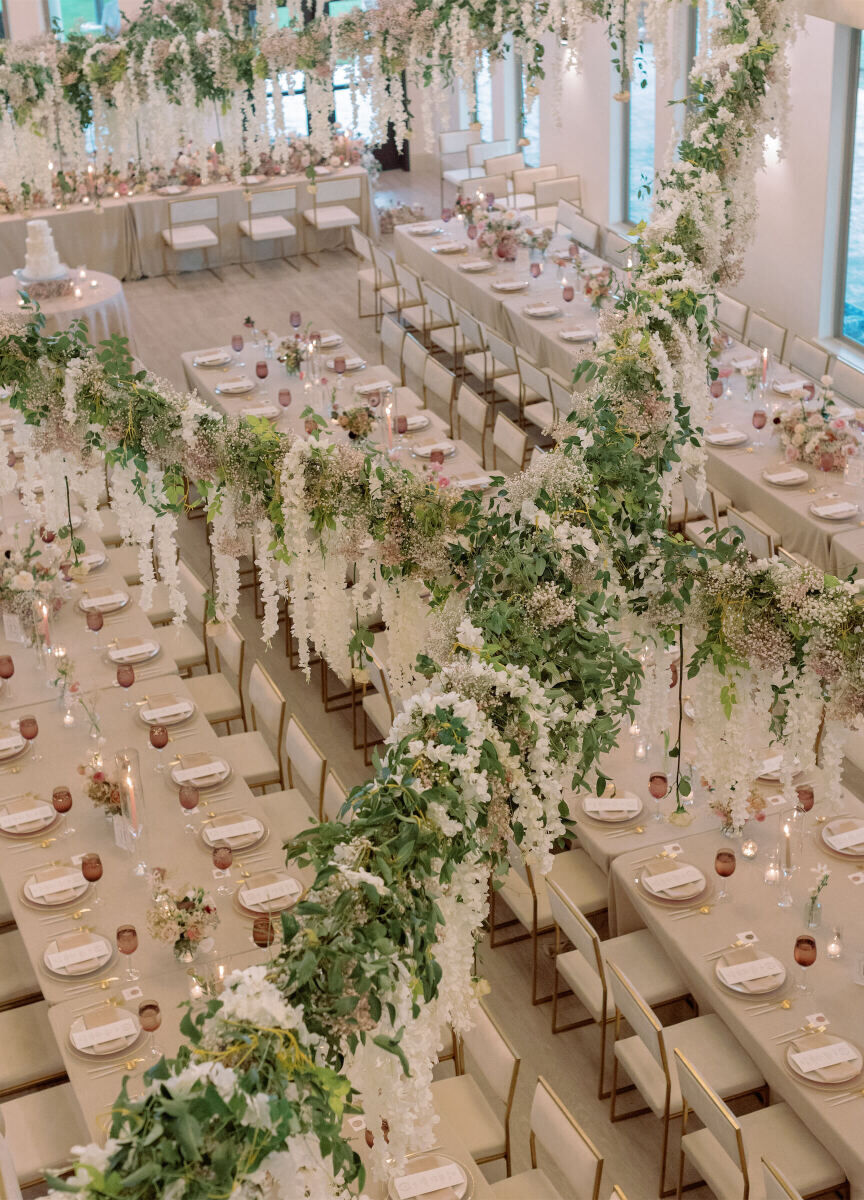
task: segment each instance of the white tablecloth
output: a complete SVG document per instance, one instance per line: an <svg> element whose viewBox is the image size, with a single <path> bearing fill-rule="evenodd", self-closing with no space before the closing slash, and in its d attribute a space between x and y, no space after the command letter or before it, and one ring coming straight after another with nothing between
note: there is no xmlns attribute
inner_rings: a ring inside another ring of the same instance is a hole
<svg viewBox="0 0 864 1200"><path fill-rule="evenodd" d="M82 319L87 322L89 341L95 344L116 334L129 338L131 351L135 349L128 309L121 283L116 277L96 271L88 271L88 276L81 286L82 294L79 300L73 294L57 298L37 301L46 318L46 331L50 333L60 332L68 328L74 320ZM22 286L13 275L0 279L0 310L19 311L19 296ZM94 289L90 285L92 279L99 285Z"/></svg>

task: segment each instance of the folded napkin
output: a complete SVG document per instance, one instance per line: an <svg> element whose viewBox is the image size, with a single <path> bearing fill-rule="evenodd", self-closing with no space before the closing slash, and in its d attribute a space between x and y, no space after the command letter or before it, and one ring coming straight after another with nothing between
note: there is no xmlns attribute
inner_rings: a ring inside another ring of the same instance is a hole
<svg viewBox="0 0 864 1200"><path fill-rule="evenodd" d="M620 795L599 797L595 795L587 795L583 801L583 808L587 813L638 812L641 807L641 802L637 796Z"/></svg>
<svg viewBox="0 0 864 1200"><path fill-rule="evenodd" d="M274 405L267 403L249 406L242 410L242 416L271 417L279 417L279 409Z"/></svg>
<svg viewBox="0 0 864 1200"><path fill-rule="evenodd" d="M79 556L79 564L91 567L99 566L105 562L106 556L104 552L94 552Z"/></svg>
<svg viewBox="0 0 864 1200"><path fill-rule="evenodd" d="M771 472L765 472L764 477L768 482L781 484L785 483L800 482L806 481L809 478L806 472L797 468Z"/></svg>
<svg viewBox="0 0 864 1200"><path fill-rule="evenodd" d="M443 232L440 227L433 223L426 223L428 224L414 226L408 231L414 236L429 236Z"/></svg>
<svg viewBox="0 0 864 1200"><path fill-rule="evenodd" d="M80 604L83 609L105 608L122 604L128 600L128 594L124 592L117 592L108 587L90 589L88 594L81 598Z"/></svg>
<svg viewBox="0 0 864 1200"><path fill-rule="evenodd" d="M70 1033L73 1046L77 1049L88 1049L97 1046L102 1047L102 1052L108 1052L115 1043L117 1048L124 1047L130 1039L137 1036L140 1029L130 1014L119 1015L114 1007L110 1006L93 1012L85 1013L82 1018L85 1030Z"/></svg>
<svg viewBox="0 0 864 1200"><path fill-rule="evenodd" d="M320 336L319 345L324 348L341 345L343 339L341 335L333 331L323 331Z"/></svg>
<svg viewBox="0 0 864 1200"><path fill-rule="evenodd" d="M747 992L758 993L771 990L777 986L777 977L783 974L783 966L771 956L763 956L751 945L726 952L717 968L717 974L724 983L740 986Z"/></svg>
<svg viewBox="0 0 864 1200"><path fill-rule="evenodd" d="M345 365L346 371L361 369L367 365L363 357L355 356L345 358ZM327 363L328 369L335 370L335 358L328 358Z"/></svg>
<svg viewBox="0 0 864 1200"><path fill-rule="evenodd" d="M586 275L590 277L596 277L605 271L606 267L600 264L589 267L586 272Z"/></svg>
<svg viewBox="0 0 864 1200"><path fill-rule="evenodd" d="M244 392L250 390L255 386L253 381L245 376L234 376L220 382L219 387L219 392L228 394Z"/></svg>
<svg viewBox="0 0 864 1200"><path fill-rule="evenodd" d="M17 750L21 748L26 740L18 733L12 733L0 737L0 752L7 750Z"/></svg>
<svg viewBox="0 0 864 1200"><path fill-rule="evenodd" d="M257 818L240 816L236 815L218 817L212 820L204 829L205 840L212 845L218 844L222 841L245 840L250 836L255 836L263 832L263 827Z"/></svg>
<svg viewBox="0 0 864 1200"><path fill-rule="evenodd" d="M491 479L486 473L477 475L469 474L450 475L450 480L451 486L458 486L462 488L486 487L490 484Z"/></svg>
<svg viewBox="0 0 864 1200"><path fill-rule="evenodd" d="M557 314L561 311L556 305L549 303L540 303L526 306L524 310L525 314L532 317L537 317L548 316Z"/></svg>
<svg viewBox="0 0 864 1200"><path fill-rule="evenodd" d="M429 424L429 418L424 414L415 414L407 417L407 430L414 431L426 428Z"/></svg>
<svg viewBox="0 0 864 1200"><path fill-rule="evenodd" d="M787 395L794 391L802 389L809 381L803 378L798 378L790 381L781 382L774 382L773 387L774 391L784 395Z"/></svg>
<svg viewBox="0 0 864 1200"><path fill-rule="evenodd" d="M454 1161L438 1167L414 1171L394 1180L394 1184L399 1200L428 1200L432 1197L436 1199L449 1193L455 1196L453 1188L465 1184L465 1174L462 1168Z"/></svg>
<svg viewBox="0 0 864 1200"><path fill-rule="evenodd" d="M14 830L21 826L39 822L46 822L54 818L55 812L52 806L39 801L36 797L29 796L8 801L0 811L0 828L8 830Z"/></svg>
<svg viewBox="0 0 864 1200"><path fill-rule="evenodd" d="M111 661L126 662L133 659L137 659L154 654L159 648L159 643L150 640L132 637L118 638L116 646L108 651Z"/></svg>
<svg viewBox="0 0 864 1200"><path fill-rule="evenodd" d="M467 273L478 272L483 272L491 269L493 264L486 260L468 260L459 264L459 270Z"/></svg>
<svg viewBox="0 0 864 1200"><path fill-rule="evenodd" d="M841 1039L821 1033L814 1033L797 1039L791 1045L789 1058L798 1069L807 1075L814 1075L820 1080L827 1083L837 1083L846 1081L850 1077L849 1064L860 1060L861 1056L856 1049Z"/></svg>
<svg viewBox="0 0 864 1200"><path fill-rule="evenodd" d="M755 355L742 355L730 360L730 365L735 369L739 371L758 367L760 359Z"/></svg>
<svg viewBox="0 0 864 1200"><path fill-rule="evenodd" d="M82 970L89 969L88 964L97 959L103 959L110 955L110 949L102 937L87 932L76 932L61 936L56 939L57 951L45 954L45 962L51 970L69 970L69 973L78 973ZM79 968L79 972L74 969Z"/></svg>
<svg viewBox="0 0 864 1200"><path fill-rule="evenodd" d="M446 254L449 253L462 253L467 250L467 246L448 240L443 240L434 244L430 247L434 253Z"/></svg>
<svg viewBox="0 0 864 1200"><path fill-rule="evenodd" d="M375 380L355 385L354 390L356 394L364 395L393 386L389 380Z"/></svg>
<svg viewBox="0 0 864 1200"><path fill-rule="evenodd" d="M854 819L843 819L832 822L830 833L826 831L823 835L826 841L832 848L841 850L858 846L864 844L864 825Z"/></svg>
<svg viewBox="0 0 864 1200"><path fill-rule="evenodd" d="M242 902L247 905L261 905L276 900L284 900L300 894L302 886L298 880L291 876L271 871L260 873L251 877L240 890Z"/></svg>
<svg viewBox="0 0 864 1200"><path fill-rule="evenodd" d="M595 339L596 333L589 329L580 327L573 329L559 331L559 337L566 342L581 342Z"/></svg>
<svg viewBox="0 0 864 1200"><path fill-rule="evenodd" d="M223 347L214 347L214 348L202 351L195 354L194 361L195 365L219 364L225 361L230 356L227 350Z"/></svg>
<svg viewBox="0 0 864 1200"><path fill-rule="evenodd" d="M767 757L763 760L762 769L760 773L760 777L764 776L777 774L781 768L783 760L783 754Z"/></svg>
<svg viewBox="0 0 864 1200"><path fill-rule="evenodd" d="M736 429L727 429L725 430L711 431L706 434L706 439L709 443L718 444L725 444L738 441L747 435Z"/></svg>
<svg viewBox="0 0 864 1200"><path fill-rule="evenodd" d="M57 900L63 895L74 896L85 883L79 868L71 868L68 864L46 868L35 871L28 882L28 892L31 898L42 898L48 896L54 896Z"/></svg>
<svg viewBox="0 0 864 1200"><path fill-rule="evenodd" d="M858 512L858 507L848 502L838 502L838 503L818 505L813 505L810 510L816 515L820 517L825 517L838 516L846 514L851 516Z"/></svg>
<svg viewBox="0 0 864 1200"><path fill-rule="evenodd" d="M527 281L510 280L492 282L491 286L493 290L504 292L515 292L523 290L528 286Z"/></svg>
<svg viewBox="0 0 864 1200"><path fill-rule="evenodd" d="M436 451L443 451L446 453L453 451L455 447L453 443L446 439L437 439L431 436L414 443L414 450L425 457Z"/></svg>
<svg viewBox="0 0 864 1200"><path fill-rule="evenodd" d="M643 883L655 894L669 894L678 893L683 897L693 894L693 884L704 884L704 876L696 867L688 865L678 866L670 866L670 859L657 859L653 860L644 866L642 875Z"/></svg>
<svg viewBox="0 0 864 1200"><path fill-rule="evenodd" d="M188 714L194 710L191 702L185 699L176 697L170 694L151 697L149 707L142 709L141 716L148 721L159 721L166 718Z"/></svg>
<svg viewBox="0 0 864 1200"><path fill-rule="evenodd" d="M178 782L183 782L213 777L227 771L227 764L221 758L215 758L207 752L198 752L179 756L184 766L180 769L175 768L173 772L174 779Z"/></svg>

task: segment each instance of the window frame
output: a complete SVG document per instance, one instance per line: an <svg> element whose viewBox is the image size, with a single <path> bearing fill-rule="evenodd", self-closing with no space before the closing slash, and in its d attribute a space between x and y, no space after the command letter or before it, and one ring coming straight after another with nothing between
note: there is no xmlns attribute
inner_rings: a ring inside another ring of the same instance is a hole
<svg viewBox="0 0 864 1200"><path fill-rule="evenodd" d="M844 330L848 268L849 237L851 225L851 207L857 124L859 117L864 121L864 111L858 112L858 85L861 67L861 57L864 47L861 28L851 28L846 87L845 116L842 140L842 169L839 201L840 207L837 232L837 249L833 317L833 338L860 353L864 353L864 343L848 336Z"/></svg>
<svg viewBox="0 0 864 1200"><path fill-rule="evenodd" d="M634 228L643 218L635 219L631 213L631 152L632 144L631 129L632 123L634 84L638 84L640 92L648 89L642 88L640 80L647 77L647 70L641 69L634 61L634 68L632 73L628 71L627 79L629 99L621 104L621 132L620 151L621 155L620 190L619 198L621 218L621 224ZM656 59L654 59L654 101L652 151L652 163L656 163L657 105L657 76ZM644 48L645 44L652 46L653 59L653 43L640 39L637 57L644 63L646 58ZM652 171L652 198L656 171Z"/></svg>

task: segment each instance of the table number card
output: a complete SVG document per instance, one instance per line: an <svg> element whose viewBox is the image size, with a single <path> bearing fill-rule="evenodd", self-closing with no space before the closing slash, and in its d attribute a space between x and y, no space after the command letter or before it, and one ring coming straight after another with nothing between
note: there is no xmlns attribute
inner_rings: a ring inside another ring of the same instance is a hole
<svg viewBox="0 0 864 1200"><path fill-rule="evenodd" d="M3 613L3 631L5 639L11 642L20 643L25 643L26 641L20 619L17 615L9 613Z"/></svg>
<svg viewBox="0 0 864 1200"><path fill-rule="evenodd" d="M457 1163L449 1163L447 1165L405 1176L395 1181L395 1186L400 1200L409 1200L440 1189L458 1186L464 1183L465 1179L464 1173Z"/></svg>

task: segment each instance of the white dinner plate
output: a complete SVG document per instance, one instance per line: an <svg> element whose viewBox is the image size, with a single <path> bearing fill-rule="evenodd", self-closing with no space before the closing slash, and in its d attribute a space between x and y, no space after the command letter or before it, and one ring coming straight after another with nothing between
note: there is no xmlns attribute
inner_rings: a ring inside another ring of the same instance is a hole
<svg viewBox="0 0 864 1200"><path fill-rule="evenodd" d="M138 718L147 726L157 725L174 726L182 724L193 718L197 710L194 702L186 697L172 694L162 694L156 696L148 697L145 703L139 703L138 710ZM146 712L173 707L180 704L184 705L184 712L162 716L150 717L144 716Z"/></svg>
<svg viewBox="0 0 864 1200"><path fill-rule="evenodd" d="M459 270L466 273L482 273L493 269L495 264L488 260L476 259L471 259L463 262L458 265Z"/></svg>
<svg viewBox="0 0 864 1200"><path fill-rule="evenodd" d="M551 304L540 304L536 305L527 305L522 310L525 316L535 320L551 319L561 316L561 309L557 305Z"/></svg>
<svg viewBox="0 0 864 1200"><path fill-rule="evenodd" d="M850 504L846 505L843 510L835 513L817 512L817 508L823 507L823 505L811 502L809 506L809 512L820 520L835 522L843 522L853 520L859 516L859 506ZM838 505L843 502L837 501Z"/></svg>
<svg viewBox="0 0 864 1200"><path fill-rule="evenodd" d="M284 868L277 868L270 871L262 871L242 883L235 893L237 905L242 913L254 915L265 915L277 913L294 906L299 901L303 894L303 887L299 880ZM266 902L246 902L244 898L247 888L253 890L260 885L260 881L263 876L274 877L274 881L292 879L296 887L291 893Z"/></svg>
<svg viewBox="0 0 864 1200"><path fill-rule="evenodd" d="M193 366L204 369L220 367L230 362L232 358L232 354L226 350L221 350L201 359L197 358L193 359Z"/></svg>
<svg viewBox="0 0 864 1200"><path fill-rule="evenodd" d="M255 383L251 380L244 378L233 383L226 381L221 385L214 388L215 393L220 395L233 396L245 395L255 389Z"/></svg>
<svg viewBox="0 0 864 1200"><path fill-rule="evenodd" d="M231 777L232 769L226 761L216 756L208 756L212 769L211 773L194 778L183 780L177 779L177 773L200 764L186 760L196 758L195 754L178 755L180 761L171 765L171 777L176 786L180 787L184 783L188 783L203 791L219 785Z"/></svg>
<svg viewBox="0 0 864 1200"><path fill-rule="evenodd" d="M119 611L124 608L129 604L130 598L129 593L119 589L109 589L109 594L112 595L122 596L123 598L109 603L99 603L99 596L91 597L96 602L84 606L79 599L78 606L80 610L85 613L89 611L98 610L104 614ZM85 588L85 594L88 599L91 599Z"/></svg>
<svg viewBox="0 0 864 1200"><path fill-rule="evenodd" d="M844 848L836 848L829 843L828 837L842 833L851 831L851 826L859 828L864 828L864 821L856 817L850 816L839 816L825 823L820 830L820 838L824 848L834 855L847 859L861 860L864 856L864 841ZM848 830L843 827L847 825L850 826Z"/></svg>
<svg viewBox="0 0 864 1200"><path fill-rule="evenodd" d="M189 189L186 185L166 185L158 189L158 194L165 196L176 196L186 193Z"/></svg>
<svg viewBox="0 0 864 1200"><path fill-rule="evenodd" d="M739 430L721 426L709 431L705 434L705 439L709 444L718 448L733 448L747 442L749 438L747 434Z"/></svg>
<svg viewBox="0 0 864 1200"><path fill-rule="evenodd" d="M707 879L699 868L695 868L699 873L699 879L673 887L669 892L655 892L644 883L644 878L647 872L647 864L638 869L637 882L642 895L649 899L664 905L687 904L699 899L704 895L707 889ZM663 865L663 872L670 872L676 869L695 865L682 860L669 858ZM652 874L661 874L660 869Z"/></svg>
<svg viewBox="0 0 864 1200"><path fill-rule="evenodd" d="M16 812L22 815L42 809L46 809L45 814L9 827L0 826L0 835L12 840L31 837L35 834L46 832L55 826L60 821L60 814L55 811L51 802L29 792L26 796L15 797L0 803L0 813L5 817Z"/></svg>
<svg viewBox="0 0 864 1200"><path fill-rule="evenodd" d="M491 289L498 292L507 293L517 293L525 290L528 286L528 281L508 280L502 280L490 283Z"/></svg>
<svg viewBox="0 0 864 1200"><path fill-rule="evenodd" d="M416 457L427 459L431 458L431 454L436 451L442 452L445 458L453 456L456 452L456 446L452 443L439 442L429 446L418 446L412 447L412 454Z"/></svg>
<svg viewBox="0 0 864 1200"><path fill-rule="evenodd" d="M786 1046L786 1064L789 1071L797 1078L824 1088L845 1087L859 1076L864 1068L864 1059L858 1046L849 1038L826 1033L820 1034L804 1034ZM844 1062L828 1067L805 1072L793 1061L793 1054L807 1048L810 1041L826 1044L845 1042L855 1053L855 1057Z"/></svg>
<svg viewBox="0 0 864 1200"><path fill-rule="evenodd" d="M21 896L28 906L42 909L60 907L76 902L82 898L88 890L90 885L81 874L80 882L67 889L44 896L33 895L32 887L37 882L34 871L24 882L21 887ZM71 875L77 869L70 863L61 863L57 868ZM41 872L47 868L39 868Z"/></svg>
<svg viewBox="0 0 864 1200"><path fill-rule="evenodd" d="M424 1172L450 1166L455 1163L462 1175L462 1182L451 1185L449 1189L459 1200L471 1200L474 1194L473 1177L456 1158L439 1150L409 1153L405 1158L406 1170L401 1177L410 1174ZM388 1187L387 1200L400 1200L395 1180L391 1180ZM423 1200L441 1193L426 1193L419 1194L416 1200Z"/></svg>
<svg viewBox="0 0 864 1200"><path fill-rule="evenodd" d="M740 995L749 996L760 996L773 994L782 988L786 983L787 975L785 966L780 973L737 983L727 983L722 977L720 972L722 967L729 965L725 961L725 956L720 956L715 965L715 974L718 984L724 989ZM754 947L754 961L764 959L772 959L776 960L776 956L766 952L756 951Z"/></svg>
<svg viewBox="0 0 864 1200"><path fill-rule="evenodd" d="M138 644L141 648L132 653L135 647L130 647L126 650L122 650L116 647L108 647L106 659L115 665L135 665L153 659L161 653L161 645L153 639L142 638Z"/></svg>
<svg viewBox="0 0 864 1200"><path fill-rule="evenodd" d="M16 743L0 750L0 762L7 762L15 760L21 756L27 751L28 743L20 734L16 729L9 727L4 727L0 729L0 738L4 739L15 737Z"/></svg>
<svg viewBox="0 0 864 1200"><path fill-rule="evenodd" d="M131 1020L135 1027L135 1033L85 1048L78 1048L73 1041L73 1034L83 1032L88 1028L85 1019L86 1013L75 1018L69 1027L68 1036L69 1045L75 1054L87 1059L98 1059L128 1053L140 1040L142 1032L140 1022L136 1013L129 1009L110 1006L111 1018L117 1022L127 1019Z"/></svg>
<svg viewBox="0 0 864 1200"><path fill-rule="evenodd" d="M260 844L267 838L269 831L262 821L248 812L239 811L224 813L203 823L200 832L200 839L207 852L211 853L215 845L226 844L236 851L249 849ZM230 828L230 826L255 821L256 830L229 836L222 835L220 828Z"/></svg>
<svg viewBox="0 0 864 1200"><path fill-rule="evenodd" d="M77 935L72 934L60 935L47 943L42 956L42 967L49 976L63 980L82 978L98 973L110 963L114 956L115 949L113 941L98 933L92 932L88 934L90 942L100 947L96 956L64 967L55 967L49 966L48 958L62 951L62 946L57 944Z"/></svg>
<svg viewBox="0 0 864 1200"><path fill-rule="evenodd" d="M763 470L762 475L763 480L770 486L780 488L794 488L808 482L809 477L806 472L791 466L785 468L781 466ZM793 470L796 474L788 479L777 478L773 479L768 476L781 476L785 473L792 475Z"/></svg>
<svg viewBox="0 0 864 1200"><path fill-rule="evenodd" d="M627 810L621 809L611 809L601 812L590 811L586 806L587 801L593 797L589 796L581 797L581 807L583 812L589 819L605 823L621 823L637 819L642 811L642 801L632 793L626 792L616 796L606 798L612 801L626 799L630 800L637 799L638 807Z"/></svg>

